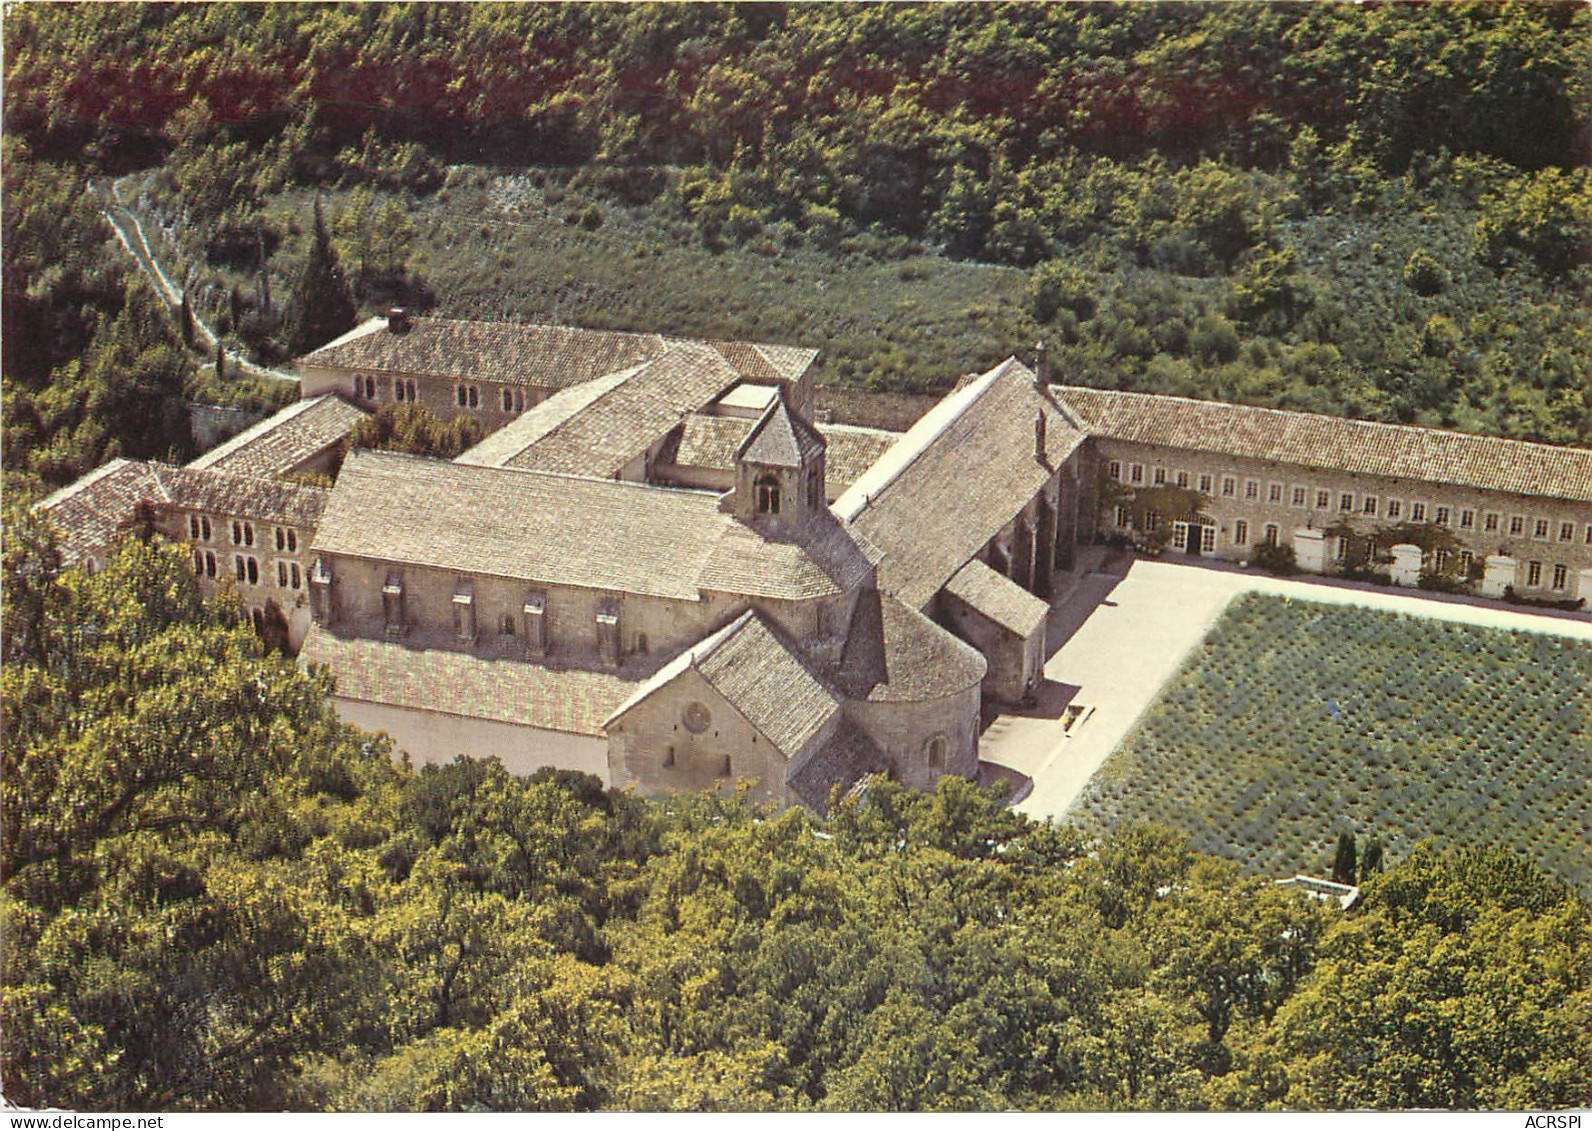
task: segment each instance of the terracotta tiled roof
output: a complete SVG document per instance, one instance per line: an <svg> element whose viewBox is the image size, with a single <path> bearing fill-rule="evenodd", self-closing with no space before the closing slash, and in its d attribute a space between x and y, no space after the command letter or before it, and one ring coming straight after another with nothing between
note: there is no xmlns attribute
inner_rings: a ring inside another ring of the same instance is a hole
<svg viewBox="0 0 1592 1131"><path fill-rule="evenodd" d="M976 558L961 568L946 585L945 590L1021 639L1031 636L1045 624L1049 609L1048 604Z"/></svg>
<svg viewBox="0 0 1592 1131"><path fill-rule="evenodd" d="M46 515L59 534L63 556L68 564L77 564L110 548L119 534L133 518L140 503L165 501L164 488L146 463L117 458L46 497L33 507L35 511Z"/></svg>
<svg viewBox="0 0 1592 1131"><path fill-rule="evenodd" d="M229 474L219 471L153 464L151 468L162 484L167 504L181 509L278 523L313 529L318 525L331 494L331 489L275 480Z"/></svg>
<svg viewBox="0 0 1592 1131"><path fill-rule="evenodd" d="M592 399L587 405L535 438L530 445L503 461L505 466L543 471L610 477L617 475L625 465L660 441L689 414L707 404L738 381L737 374L719 354L703 345L680 345Z"/></svg>
<svg viewBox="0 0 1592 1131"><path fill-rule="evenodd" d="M198 469L117 459L42 500L35 508L46 515L61 534L63 553L71 564L107 551L135 516L139 503L148 503L159 512L177 508L216 515L314 528L330 493L327 489Z"/></svg>
<svg viewBox="0 0 1592 1131"><path fill-rule="evenodd" d="M653 360L680 344L708 346L740 375L752 380L795 379L811 365L815 350L737 342L696 343L655 334L588 330L565 326L411 317L406 330L390 330L385 318L373 318L344 336L298 359L297 365L374 372L421 374L461 380L474 379L561 389Z"/></svg>
<svg viewBox="0 0 1592 1131"><path fill-rule="evenodd" d="M942 412L931 411L834 504L841 515L855 514L855 524L887 554L880 568L880 585L916 609L925 607L942 586L1021 510L1085 438L1075 422L1052 398L1034 386L1032 372L1012 359L981 377ZM1046 421L1046 461L1036 459L1035 417L1042 412Z"/></svg>
<svg viewBox="0 0 1592 1131"><path fill-rule="evenodd" d="M273 478L286 474L330 448L346 437L370 413L335 394L325 395L297 402L253 426L189 463L190 468L215 470L264 478Z"/></svg>
<svg viewBox="0 0 1592 1131"><path fill-rule="evenodd" d="M917 702L951 696L981 682L988 669L983 655L926 617L890 596L874 590L861 594L841 662L840 681L848 697L877 702Z"/></svg>
<svg viewBox="0 0 1592 1131"><path fill-rule="evenodd" d="M795 469L811 462L823 453L826 445L823 438L813 426L797 414L792 413L782 397L777 397L762 415L737 453L737 458L762 465Z"/></svg>
<svg viewBox="0 0 1592 1131"><path fill-rule="evenodd" d="M337 695L353 700L600 737L603 721L639 684L613 673L553 668L537 663L507 659L486 659L466 653L436 648L414 648L386 639L340 636L321 626L313 626L298 657L301 663L326 665L334 675Z"/></svg>
<svg viewBox="0 0 1592 1131"><path fill-rule="evenodd" d="M876 551L829 519L801 533L799 541L774 541L719 509L715 496L597 479L472 466L389 453L355 451L346 460L315 541L316 551L557 584L692 600L704 589L793 600L836 593L865 577Z"/></svg>
<svg viewBox="0 0 1592 1131"><path fill-rule="evenodd" d="M1358 474L1390 477L1582 502L1592 501L1592 450L1545 445L1429 429L1159 395L1056 386L1055 393L1087 420L1091 434L1156 446L1207 452Z"/></svg>
<svg viewBox="0 0 1592 1131"><path fill-rule="evenodd" d="M829 738L788 780L791 788L806 806L821 814L827 813L833 787L838 784L843 791L869 774L886 772L889 766L886 756L866 733L849 721L843 721Z"/></svg>

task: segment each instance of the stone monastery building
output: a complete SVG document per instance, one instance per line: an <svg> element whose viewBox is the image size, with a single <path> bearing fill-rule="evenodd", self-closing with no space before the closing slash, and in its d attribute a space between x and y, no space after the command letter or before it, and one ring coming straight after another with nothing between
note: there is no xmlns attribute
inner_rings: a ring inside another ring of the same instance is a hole
<svg viewBox="0 0 1592 1131"><path fill-rule="evenodd" d="M304 399L182 468L119 459L43 501L71 557L94 569L140 509L189 547L203 589L235 584L257 625L282 621L302 661L331 669L339 712L425 762L491 754L519 773L545 765L584 770L651 795L749 781L760 799L824 809L835 790L877 771L927 789L943 774L973 775L983 706L1021 703L1042 681L1049 596L1081 545L1114 538L1177 554L1243 561L1288 547L1306 571L1366 568L1394 581L1567 601L1592 597L1592 451L1159 396L1054 385L1015 358L964 380L904 434L814 422L813 350L557 327L415 318L394 311L299 359ZM380 404L411 402L479 418L493 431L455 461L346 449L352 427ZM305 485L302 473L336 471L335 487Z"/></svg>

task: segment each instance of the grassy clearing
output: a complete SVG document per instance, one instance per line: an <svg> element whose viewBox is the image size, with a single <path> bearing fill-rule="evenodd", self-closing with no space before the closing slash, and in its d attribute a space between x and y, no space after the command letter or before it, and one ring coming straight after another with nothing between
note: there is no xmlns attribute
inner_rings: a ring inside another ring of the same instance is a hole
<svg viewBox="0 0 1592 1131"><path fill-rule="evenodd" d="M1592 889L1592 646L1558 637L1492 630L1351 608L1248 595L1233 605L1131 735L1091 782L1080 804L1082 821L1097 829L1136 819L1152 819L1186 829L1196 846L1265 873L1325 872L1339 831L1381 837L1395 860L1421 839L1512 848L1581 890Z"/></svg>

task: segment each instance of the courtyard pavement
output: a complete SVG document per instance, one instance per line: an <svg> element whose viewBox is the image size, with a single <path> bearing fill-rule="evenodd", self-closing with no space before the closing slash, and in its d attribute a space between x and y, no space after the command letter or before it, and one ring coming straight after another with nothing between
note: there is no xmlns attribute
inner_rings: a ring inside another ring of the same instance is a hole
<svg viewBox="0 0 1592 1131"><path fill-rule="evenodd" d="M1344 604L1488 627L1551 633L1592 642L1592 618L1524 610L1471 599L1407 593L1322 579L1285 579L1216 564L1139 560L1124 564L1126 572L1087 572L1077 575L1052 610L1047 629L1049 646L1056 649L1045 666L1046 679L1031 710L997 716L981 737L979 759L1032 778L1033 788L1014 805L1019 811L1036 818L1062 816L1234 597L1247 591L1319 602ZM1094 710L1068 737L1060 716L1069 703Z"/></svg>

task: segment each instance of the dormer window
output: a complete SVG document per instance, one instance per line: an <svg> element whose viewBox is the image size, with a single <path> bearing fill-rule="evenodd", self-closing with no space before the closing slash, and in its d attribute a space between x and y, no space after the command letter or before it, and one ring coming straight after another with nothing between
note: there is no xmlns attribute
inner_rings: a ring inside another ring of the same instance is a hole
<svg viewBox="0 0 1592 1131"><path fill-rule="evenodd" d="M758 514L778 515L780 511L780 486L777 478L772 475L765 475L758 478L755 485L755 507Z"/></svg>

